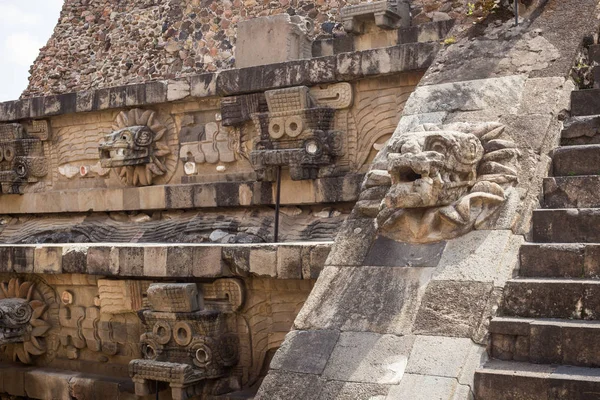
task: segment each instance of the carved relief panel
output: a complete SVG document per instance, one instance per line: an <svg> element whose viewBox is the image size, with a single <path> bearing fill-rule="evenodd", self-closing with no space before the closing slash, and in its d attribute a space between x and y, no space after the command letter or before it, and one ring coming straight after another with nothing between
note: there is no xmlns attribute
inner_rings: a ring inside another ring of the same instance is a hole
<svg viewBox="0 0 600 400"><path fill-rule="evenodd" d="M48 166L44 151L44 142L48 140L50 135L49 127L46 121L34 121L29 124L20 124L16 123L0 125L0 179L1 193L16 194L22 194L25 187L29 184L37 182L48 173Z"/></svg>

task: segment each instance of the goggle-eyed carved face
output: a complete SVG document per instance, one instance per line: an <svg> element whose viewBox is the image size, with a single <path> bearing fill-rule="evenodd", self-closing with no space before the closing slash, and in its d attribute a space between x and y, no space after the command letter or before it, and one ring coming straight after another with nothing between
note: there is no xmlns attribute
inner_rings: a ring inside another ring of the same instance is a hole
<svg viewBox="0 0 600 400"><path fill-rule="evenodd" d="M26 299L14 298L0 299L0 345L27 341L30 328L29 323L33 314L33 310Z"/></svg>
<svg viewBox="0 0 600 400"><path fill-rule="evenodd" d="M417 132L404 134L391 143L388 159L388 168L392 181L392 187L385 201L389 208L416 208L448 205L458 200L461 196L465 195L474 184L477 178L477 168L484 154L484 150L479 139L474 134L450 131L433 131L429 132Z"/></svg>
<svg viewBox="0 0 600 400"><path fill-rule="evenodd" d="M114 132L106 136L105 142L101 143L99 147L101 164L104 168L108 168L148 164L151 160L153 150L154 132L147 126L131 126Z"/></svg>
<svg viewBox="0 0 600 400"><path fill-rule="evenodd" d="M0 170L6 170L10 169L12 165L16 155L15 149L12 144L0 144Z"/></svg>

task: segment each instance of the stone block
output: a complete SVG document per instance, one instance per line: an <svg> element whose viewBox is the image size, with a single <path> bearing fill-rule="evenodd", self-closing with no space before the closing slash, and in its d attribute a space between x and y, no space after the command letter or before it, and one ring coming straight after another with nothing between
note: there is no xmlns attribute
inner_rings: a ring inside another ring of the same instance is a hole
<svg viewBox="0 0 600 400"><path fill-rule="evenodd" d="M144 250L144 276L153 277L161 277L168 276L167 261L167 247L146 247Z"/></svg>
<svg viewBox="0 0 600 400"><path fill-rule="evenodd" d="M382 236L378 236L366 257L364 261L364 265L373 266L406 267L437 267L446 246L446 242L440 242L428 244L414 244L399 242L393 240Z"/></svg>
<svg viewBox="0 0 600 400"><path fill-rule="evenodd" d="M62 249L58 247L36 247L34 251L34 272L41 274L58 274L62 273Z"/></svg>
<svg viewBox="0 0 600 400"><path fill-rule="evenodd" d="M186 246L169 246L167 249L167 266L168 276L179 277L187 277L192 276L193 268L194 247Z"/></svg>
<svg viewBox="0 0 600 400"><path fill-rule="evenodd" d="M248 276L250 269L250 247L226 246L222 247L222 258L234 275L239 276Z"/></svg>
<svg viewBox="0 0 600 400"><path fill-rule="evenodd" d="M352 266L363 265L363 261L368 253L374 239L376 231L375 220L370 218L364 218L360 219L347 219L341 227L337 236L331 252L325 265L346 266Z"/></svg>
<svg viewBox="0 0 600 400"><path fill-rule="evenodd" d="M410 336L383 335L370 332L342 332L323 374L324 379L333 380L380 384L398 384L404 374L414 338Z"/></svg>
<svg viewBox="0 0 600 400"><path fill-rule="evenodd" d="M570 277L575 278L585 276L593 276L584 272L584 266L585 262L588 249L595 249L600 248L595 246L585 246L577 244L547 244L549 245L528 243L520 247L520 261L519 276L524 277ZM595 256L591 258L599 261ZM593 265L599 265L595 263L590 263Z"/></svg>
<svg viewBox="0 0 600 400"><path fill-rule="evenodd" d="M217 95L217 83L218 73L209 73L205 74L195 75L190 77L190 92L191 96L201 98L215 96Z"/></svg>
<svg viewBox="0 0 600 400"><path fill-rule="evenodd" d="M406 370L406 372L420 375L439 376L451 378L457 378L460 373L472 347L476 345L468 338L458 338L438 336L417 336L414 342Z"/></svg>
<svg viewBox="0 0 600 400"><path fill-rule="evenodd" d="M71 246L63 248L62 261L62 269L63 273L79 274L83 274L87 273L87 252L88 248L83 246Z"/></svg>
<svg viewBox="0 0 600 400"><path fill-rule="evenodd" d="M189 96L190 96L190 81L186 78L180 78L176 80L171 80L167 82L167 101L171 102L172 101L176 101L181 100Z"/></svg>
<svg viewBox="0 0 600 400"><path fill-rule="evenodd" d="M303 374L280 371L270 371L263 381L258 392L253 400L320 400L320 393L325 382L319 376L311 374Z"/></svg>
<svg viewBox="0 0 600 400"><path fill-rule="evenodd" d="M2 384L4 391L10 395L15 396L26 396L25 387L25 376L28 369L24 368L1 368L0 380L2 380Z"/></svg>
<svg viewBox="0 0 600 400"><path fill-rule="evenodd" d="M293 60L312 58L312 43L310 37L314 28L311 20L296 16L291 16L287 14L281 14L273 16L254 18L238 23L237 41L235 52L235 68L242 68L283 62Z"/></svg>
<svg viewBox="0 0 600 400"><path fill-rule="evenodd" d="M543 182L544 188L544 206L547 208L596 208L600 207L600 200L597 195L600 185L600 177L591 175L577 176L553 177L545 178Z"/></svg>
<svg viewBox="0 0 600 400"><path fill-rule="evenodd" d="M222 246L211 246L198 246L193 248L192 269L192 273L194 277L220 277L230 274L225 271L221 255L222 251Z"/></svg>
<svg viewBox="0 0 600 400"><path fill-rule="evenodd" d="M14 272L21 273L29 273L34 272L34 248L28 247L13 247L12 250L12 267Z"/></svg>
<svg viewBox="0 0 600 400"><path fill-rule="evenodd" d="M24 379L26 383L25 388L26 395L31 398L38 399L45 399L68 400L72 399L69 392L69 381L72 376L72 374L48 370L38 370L34 369L25 373Z"/></svg>
<svg viewBox="0 0 600 400"><path fill-rule="evenodd" d="M386 385L363 383L348 382L332 381L328 381L320 394L320 400L386 400L386 399L392 385Z"/></svg>
<svg viewBox="0 0 600 400"><path fill-rule="evenodd" d="M521 106L518 113L522 115L541 114L549 114L554 111L560 95L561 89L565 81L563 77L550 77L548 78L536 78L528 79L525 84Z"/></svg>
<svg viewBox="0 0 600 400"><path fill-rule="evenodd" d="M414 332L418 334L469 338L473 337L482 321L483 315L491 296L493 286L492 282L473 282L433 281L427 287L415 321Z"/></svg>
<svg viewBox="0 0 600 400"><path fill-rule="evenodd" d="M297 329L337 329L345 331L407 334L411 332L411 325L426 282L430 279L433 269L428 268L363 267L359 268L327 266L322 272L319 278L319 284L315 286L301 311L296 318L295 325Z"/></svg>
<svg viewBox="0 0 600 400"><path fill-rule="evenodd" d="M89 274L100 275L111 275L111 247L94 246L89 248L87 254L87 270Z"/></svg>
<svg viewBox="0 0 600 400"><path fill-rule="evenodd" d="M409 115L445 111L451 112L493 109L497 115L516 113L521 102L525 81L524 76L507 76L507 77L484 79L463 82L447 83L418 87L407 102L404 111L404 115Z"/></svg>
<svg viewBox="0 0 600 400"><path fill-rule="evenodd" d="M600 114L600 89L586 89L582 90L574 90L571 94L571 115L576 116L588 116Z"/></svg>
<svg viewBox="0 0 600 400"><path fill-rule="evenodd" d="M327 258L330 253L331 249L331 245L317 245L313 247L313 246L305 248L305 252L308 251L308 257L303 257L302 274L302 279L317 279L320 274L326 263Z"/></svg>
<svg viewBox="0 0 600 400"><path fill-rule="evenodd" d="M163 103L167 101L167 83L164 81L158 81L154 82L150 82L145 84L145 96L146 104L156 104Z"/></svg>
<svg viewBox="0 0 600 400"><path fill-rule="evenodd" d="M145 94L146 96L145 85L143 84L138 84L134 85L129 85L125 87L125 104L128 106L136 106L143 105L146 103Z"/></svg>
<svg viewBox="0 0 600 400"><path fill-rule="evenodd" d="M510 230L498 230L496 231L474 231L448 242L439 262L435 277L435 280L481 282L493 282L495 286L503 286L507 279L512 278L512 273L518 263L518 251L524 240L523 236L514 235Z"/></svg>
<svg viewBox="0 0 600 400"><path fill-rule="evenodd" d="M277 259L277 250L275 246L262 246L258 248L252 248L250 251L249 261L250 271L254 275L270 277L277 277L277 268L278 264Z"/></svg>
<svg viewBox="0 0 600 400"><path fill-rule="evenodd" d="M119 262L120 274L123 276L143 276L144 272L144 247L118 247L119 258Z"/></svg>
<svg viewBox="0 0 600 400"><path fill-rule="evenodd" d="M454 395L458 388L459 384L455 379L442 377L418 375L414 374L406 374L403 378L399 385L392 387L386 400L406 399L415 400L431 400L435 399L444 400L464 400L468 398L462 397L455 398Z"/></svg>
<svg viewBox="0 0 600 400"><path fill-rule="evenodd" d="M165 188L165 197L166 207L169 209L182 209L191 208L195 205L193 203L194 197L194 187L190 185L170 185Z"/></svg>
<svg viewBox="0 0 600 400"><path fill-rule="evenodd" d="M12 248L8 247L0 247L0 272L12 272L13 270L12 252Z"/></svg>
<svg viewBox="0 0 600 400"><path fill-rule="evenodd" d="M287 334L285 340L275 355L271 363L270 368L274 370L281 370L291 372L316 374L318 375L322 374L340 335L339 331L314 330L310 331L300 331L296 330Z"/></svg>
<svg viewBox="0 0 600 400"><path fill-rule="evenodd" d="M277 277L280 279L302 279L302 252L303 248L300 246L289 246L281 245L277 247Z"/></svg>

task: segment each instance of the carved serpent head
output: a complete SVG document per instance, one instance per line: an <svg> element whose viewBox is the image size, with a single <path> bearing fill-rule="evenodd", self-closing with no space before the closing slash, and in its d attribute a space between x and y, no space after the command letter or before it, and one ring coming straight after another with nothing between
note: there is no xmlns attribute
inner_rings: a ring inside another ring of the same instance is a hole
<svg viewBox="0 0 600 400"><path fill-rule="evenodd" d="M147 126L131 126L119 130L107 135L104 142L100 143L100 154L102 167L107 168L142 165L149 163L153 154L153 150L154 132Z"/></svg>
<svg viewBox="0 0 600 400"><path fill-rule="evenodd" d="M29 323L33 315L33 310L29 303L26 299L16 298L8 298L6 299L0 299L0 345L4 345L10 343L16 343L28 340L28 335L31 328Z"/></svg>

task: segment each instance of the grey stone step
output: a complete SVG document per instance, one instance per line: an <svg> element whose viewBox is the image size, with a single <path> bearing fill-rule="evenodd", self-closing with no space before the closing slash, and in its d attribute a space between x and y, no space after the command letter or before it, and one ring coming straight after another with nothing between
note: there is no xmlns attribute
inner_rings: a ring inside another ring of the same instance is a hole
<svg viewBox="0 0 600 400"><path fill-rule="evenodd" d="M600 175L600 145L594 144L588 145L566 146L555 149L553 153L553 176L560 176Z"/></svg>
<svg viewBox="0 0 600 400"><path fill-rule="evenodd" d="M561 133L561 146L596 144L600 144L600 135L598 134L600 130L600 116L594 115L595 116L573 117L569 118L564 124L564 127Z"/></svg>
<svg viewBox="0 0 600 400"><path fill-rule="evenodd" d="M600 231L598 227L600 223L600 209L596 208L568 208L566 209L542 209L534 210L532 222L533 222L533 241L539 243L600 243Z"/></svg>
<svg viewBox="0 0 600 400"><path fill-rule="evenodd" d="M600 89L587 89L583 90L576 90L571 93L571 115L576 116L587 116L600 114Z"/></svg>
<svg viewBox="0 0 600 400"><path fill-rule="evenodd" d="M520 278L508 281L504 289L504 296L501 315L508 317L537 318L550 318L584 320L600 320L600 280L583 279Z"/></svg>
<svg viewBox="0 0 600 400"><path fill-rule="evenodd" d="M524 361L539 364L557 364L588 367L600 367L600 321L591 321L548 319L535 319L496 317L491 321L489 329L491 336L491 358L507 361Z"/></svg>
<svg viewBox="0 0 600 400"><path fill-rule="evenodd" d="M532 220L533 227L532 232L533 242L540 243L600 243L600 209L596 208L581 208L579 209L542 209L534 210Z"/></svg>
<svg viewBox="0 0 600 400"><path fill-rule="evenodd" d="M520 247L520 268L518 273L521 278L533 278L537 277L544 278L586 278L595 279L600 277L600 244L591 244L587 245L576 243L571 244L557 243L548 244L526 243Z"/></svg>
<svg viewBox="0 0 600 400"><path fill-rule="evenodd" d="M536 364L490 360L484 366L476 371L474 385L475 398L483 400L598 400L600 396L600 369L566 366L535 365Z"/></svg>
<svg viewBox="0 0 600 400"><path fill-rule="evenodd" d="M544 179L543 186L544 199L543 203L545 208L595 208L600 207L600 176L596 175L582 175L584 176L550 177Z"/></svg>

